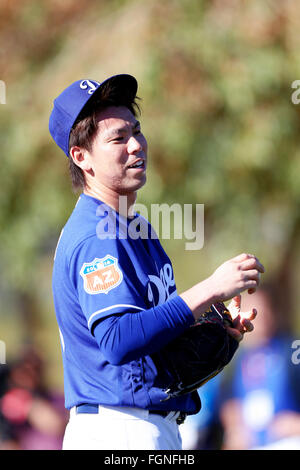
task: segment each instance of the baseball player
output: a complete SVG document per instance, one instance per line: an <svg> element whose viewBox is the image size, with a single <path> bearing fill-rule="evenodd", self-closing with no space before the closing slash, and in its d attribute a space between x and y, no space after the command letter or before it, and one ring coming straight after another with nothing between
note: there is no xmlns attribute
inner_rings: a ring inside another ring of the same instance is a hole
<svg viewBox="0 0 300 470"><path fill-rule="evenodd" d="M49 123L49 130L55 142L69 158L73 184L81 186L82 192L70 217L63 229L56 249L53 273L53 295L61 342L64 372L65 405L70 411L70 419L65 432L63 449L176 450L182 448L178 426L187 414L195 414L200 410L201 404L197 391L166 400L165 389L169 371L158 367L152 358L162 347L185 331L213 302L233 299L235 315L234 327L228 327L228 332L237 342L241 340L245 332L253 330L254 311L243 313L239 309L240 293L245 290L255 291L264 268L254 255L242 254L225 262L208 278L178 296L173 273L172 264L149 223L133 212L137 191L146 183L147 143L138 120L137 81L132 75L121 74L109 78L101 83L87 79L74 82L55 99ZM120 209L120 199L125 203L126 211Z"/></svg>

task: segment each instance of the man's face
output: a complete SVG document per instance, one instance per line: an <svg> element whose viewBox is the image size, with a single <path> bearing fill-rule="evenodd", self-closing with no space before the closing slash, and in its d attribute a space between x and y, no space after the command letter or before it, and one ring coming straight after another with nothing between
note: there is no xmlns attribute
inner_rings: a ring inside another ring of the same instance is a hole
<svg viewBox="0 0 300 470"><path fill-rule="evenodd" d="M97 117L98 123L98 131L94 140L91 151L89 153L89 161L92 171L92 178L89 178L89 184L108 189L121 195L129 194L136 191L144 185L146 180L147 141L141 131L140 124L129 109L123 106L117 107L113 106L107 108L99 113Z"/></svg>

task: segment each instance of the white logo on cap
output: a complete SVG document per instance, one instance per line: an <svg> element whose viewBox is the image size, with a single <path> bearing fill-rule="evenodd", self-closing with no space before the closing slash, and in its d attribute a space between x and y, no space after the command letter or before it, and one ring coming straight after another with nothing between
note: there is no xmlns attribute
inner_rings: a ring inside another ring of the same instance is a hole
<svg viewBox="0 0 300 470"><path fill-rule="evenodd" d="M85 89L89 88L88 93L88 94L92 94L97 88L96 84L97 85L99 85L101 84L95 81L94 82L94 83L89 80L83 80L82 82L81 80L80 87L81 89Z"/></svg>

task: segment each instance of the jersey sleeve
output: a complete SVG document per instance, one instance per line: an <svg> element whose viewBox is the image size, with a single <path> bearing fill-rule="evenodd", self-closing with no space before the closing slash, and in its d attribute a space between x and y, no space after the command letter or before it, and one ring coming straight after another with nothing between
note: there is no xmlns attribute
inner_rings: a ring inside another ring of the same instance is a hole
<svg viewBox="0 0 300 470"><path fill-rule="evenodd" d="M98 239L96 235L91 237L83 241L75 250L72 255L69 270L72 282L77 293L80 306L86 318L88 326L90 330L95 322L109 316L126 312L137 312L145 309L142 280L137 275L135 268L135 264L136 260L129 256L125 248L118 239L111 240L107 239L103 240Z"/></svg>

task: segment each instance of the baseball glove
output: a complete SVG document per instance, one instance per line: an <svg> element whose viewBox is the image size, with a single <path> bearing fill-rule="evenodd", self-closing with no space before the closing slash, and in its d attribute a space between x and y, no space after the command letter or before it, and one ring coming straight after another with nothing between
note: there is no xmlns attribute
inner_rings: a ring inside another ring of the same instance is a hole
<svg viewBox="0 0 300 470"><path fill-rule="evenodd" d="M238 347L238 342L227 333L226 325L233 327L232 319L229 311L223 303L219 302L212 305L208 311L203 314L196 323L191 326L181 335L169 343L158 353L157 358L160 365L165 372L168 371L169 384L166 389L167 399L177 397L195 391L219 373L229 363Z"/></svg>

